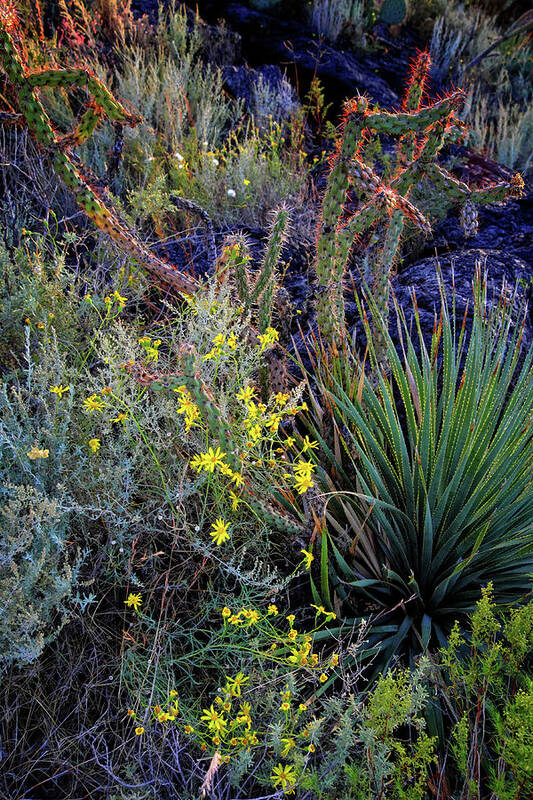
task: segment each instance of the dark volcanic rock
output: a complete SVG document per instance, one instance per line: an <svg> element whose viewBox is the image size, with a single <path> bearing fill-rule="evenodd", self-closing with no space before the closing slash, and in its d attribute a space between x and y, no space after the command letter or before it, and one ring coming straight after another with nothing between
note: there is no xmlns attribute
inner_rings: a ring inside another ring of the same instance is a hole
<svg viewBox="0 0 533 800"><path fill-rule="evenodd" d="M300 104L295 90L286 78L279 67L275 65L263 65L255 69L244 66L227 66L222 69L225 86L234 97L244 100L247 111L260 117L265 116L270 112L275 121L286 119L297 109ZM275 113L269 108L261 108L265 103L261 99L264 94L264 87L275 101Z"/></svg>
<svg viewBox="0 0 533 800"><path fill-rule="evenodd" d="M387 54L380 53L376 59L366 55L356 56L353 52L338 49L325 42L320 42L310 28L304 23L284 20L249 8L240 3L229 3L219 10L230 26L241 34L243 57L252 65L276 62L290 71L295 83L300 82L308 83L316 73L325 87L327 100L338 104L344 98L353 96L357 91L368 94L371 99L386 108L397 106L399 102L398 94L388 86L387 82L376 74L387 61ZM401 73L403 82L405 78L408 56L403 50L400 57L397 53L393 60L403 62L400 68L397 62L390 70L393 74Z"/></svg>
<svg viewBox="0 0 533 800"><path fill-rule="evenodd" d="M488 305L497 304L503 288L505 295L513 305L516 322L521 322L526 304L531 306L532 282L532 271L524 261L500 251L474 248L436 257L425 258L412 264L392 280L392 288L400 306L404 309L408 320L413 318L412 307L412 291L416 294L422 329L426 335L426 341L430 340L435 317L440 311L440 298L437 262L440 269L444 288L451 309L452 296L455 289L455 300L456 318L461 321L466 311L467 329L471 326L473 301L472 286L477 266L486 274ZM528 310L525 320L522 344L526 349L533 344L533 317Z"/></svg>

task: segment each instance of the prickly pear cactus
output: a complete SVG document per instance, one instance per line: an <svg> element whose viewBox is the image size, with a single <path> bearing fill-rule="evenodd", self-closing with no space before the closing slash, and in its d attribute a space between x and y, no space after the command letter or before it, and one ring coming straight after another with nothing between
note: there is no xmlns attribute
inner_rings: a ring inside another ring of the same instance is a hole
<svg viewBox="0 0 533 800"><path fill-rule="evenodd" d="M408 10L408 5L407 0L384 0L381 8L380 17L381 21L388 25L398 25L404 22L407 16Z"/></svg>

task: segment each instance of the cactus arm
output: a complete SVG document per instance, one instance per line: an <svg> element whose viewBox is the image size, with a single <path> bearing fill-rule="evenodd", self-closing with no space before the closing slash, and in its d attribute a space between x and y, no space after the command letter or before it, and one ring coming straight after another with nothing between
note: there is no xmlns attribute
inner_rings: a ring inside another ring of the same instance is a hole
<svg viewBox="0 0 533 800"><path fill-rule="evenodd" d="M123 250L144 266L146 270L179 292L195 293L199 287L197 281L183 274L152 254L119 220L111 207L100 198L76 167L68 153L68 148L86 139L93 131L101 115L105 113L114 120L132 125L139 121L137 117L127 112L100 81L85 70L45 70L38 72L28 73L9 32L0 21L0 64L17 92L19 108L31 133L39 145L52 156L52 161L55 171L73 193L78 203L93 222L119 244ZM43 86L85 86L92 95L95 105L87 109L74 132L64 137L56 136L52 123L37 94L36 89Z"/></svg>
<svg viewBox="0 0 533 800"><path fill-rule="evenodd" d="M140 121L139 117L128 112L113 96L104 84L87 70L83 69L51 69L27 73L25 77L27 83L32 89L45 87L54 88L60 88L85 87L108 118L118 121L123 121L130 125L134 125Z"/></svg>
<svg viewBox="0 0 533 800"><path fill-rule="evenodd" d="M457 90L445 98L419 110L411 113L407 112L394 113L381 111L367 114L364 121L365 128L370 128L377 133L382 133L392 135L401 135L411 131L416 133L422 129L427 128L442 119L447 118L463 99L464 95L461 90Z"/></svg>
<svg viewBox="0 0 533 800"><path fill-rule="evenodd" d="M275 212L273 223L267 242L259 276L251 293L251 301L259 304L259 329L262 334L272 323L273 302L276 283L276 268L286 236L289 219L288 208L282 207Z"/></svg>
<svg viewBox="0 0 533 800"><path fill-rule="evenodd" d="M420 110L423 95L431 64L431 60L428 51L423 51L414 62L404 98L403 101L403 110L409 113L416 112ZM412 161L415 155L416 143L416 134L413 130L402 135L399 141L396 163L397 170Z"/></svg>
<svg viewBox="0 0 533 800"><path fill-rule="evenodd" d="M383 330L387 328L389 309L389 280L398 250L405 222L405 213L399 208L395 208L391 211L389 221L386 228L382 247L377 260L373 265L372 276L372 289L375 302L383 324L374 326L374 346L377 363L385 364L387 360L385 340Z"/></svg>
<svg viewBox="0 0 533 800"><path fill-rule="evenodd" d="M315 270L320 288L317 303L317 320L327 338L340 341L344 336L344 319L343 278L345 262L339 249L336 234L338 221L343 209L349 184L350 161L356 153L360 145L364 122L360 113L351 114L351 107L347 105L343 125L343 133L339 150L334 161L329 177L318 230L316 263ZM357 102L366 105L364 98L359 98Z"/></svg>
<svg viewBox="0 0 533 800"><path fill-rule="evenodd" d="M511 181L497 183L478 189L474 189L464 182L460 180L438 165L433 164L428 167L428 177L434 184L437 189L444 192L454 200L463 202L469 199L478 204L503 201L509 196L521 198L524 182L519 175L515 175Z"/></svg>

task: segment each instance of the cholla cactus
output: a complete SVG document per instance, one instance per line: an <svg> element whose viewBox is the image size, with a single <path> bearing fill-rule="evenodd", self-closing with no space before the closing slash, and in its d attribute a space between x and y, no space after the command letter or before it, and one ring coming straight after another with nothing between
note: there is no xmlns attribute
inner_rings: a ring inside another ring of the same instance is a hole
<svg viewBox="0 0 533 800"><path fill-rule="evenodd" d="M358 96L345 104L341 140L333 159L324 200L317 241L316 270L319 287L317 306L317 320L324 338L336 345L343 339L345 332L343 290L343 277L349 252L355 240L364 232L379 226L380 244L372 259L371 287L376 307L385 326L388 318L389 279L399 248L405 223L409 222L428 236L431 232L430 222L409 199L411 188L426 179L429 190L444 194L462 208L468 204L461 216L471 234L474 230L474 205L522 195L523 181L518 175L509 182L502 182L479 189L472 188L457 179L436 163L436 157L445 143L456 137L460 126L455 117L455 111L464 99L460 89L427 106L422 106L425 85L431 62L427 51L419 54L414 64L401 110L396 113L372 108L366 98ZM395 168L388 183L363 161L363 148L371 138L383 134L399 137ZM349 220L343 220L347 192L351 186L356 187L360 195L370 197ZM384 359L382 325L374 325L374 347L377 363Z"/></svg>
<svg viewBox="0 0 533 800"><path fill-rule="evenodd" d="M12 121L19 123L24 119L30 132L42 149L50 155L55 171L74 195L79 205L98 227L112 238L128 253L159 279L179 291L194 293L199 287L194 279L179 272L169 264L155 256L126 228L108 202L101 196L75 164L69 154L70 150L88 139L104 116L121 125L135 126L141 119L129 112L115 99L102 82L85 69L49 69L33 72L28 71L14 41L17 25L16 12L13 3L3 1L0 16L0 64L17 98L20 114L12 115ZM76 128L65 136L57 135L38 95L38 89L46 86L66 88L78 87L87 89L91 98ZM11 115L3 114L2 121L8 121Z"/></svg>

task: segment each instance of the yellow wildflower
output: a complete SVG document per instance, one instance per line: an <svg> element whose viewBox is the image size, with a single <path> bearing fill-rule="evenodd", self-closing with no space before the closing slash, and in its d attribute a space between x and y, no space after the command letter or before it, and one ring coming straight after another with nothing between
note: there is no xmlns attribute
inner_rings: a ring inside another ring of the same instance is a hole
<svg viewBox="0 0 533 800"><path fill-rule="evenodd" d="M70 390L70 386L63 387L62 383L58 385L51 386L49 392L54 393L58 396L58 399L61 399L64 393L68 392Z"/></svg>
<svg viewBox="0 0 533 800"><path fill-rule="evenodd" d="M233 678L228 678L229 693L233 697L241 697L241 687L251 679L247 676L240 672Z"/></svg>
<svg viewBox="0 0 533 800"><path fill-rule="evenodd" d="M217 546L228 540L230 537L228 530L229 524L224 522L223 518L218 518L215 523L211 524L213 529L210 533L210 535Z"/></svg>
<svg viewBox="0 0 533 800"><path fill-rule="evenodd" d="M123 412L119 412L115 418L111 418L110 422L117 423L123 422L128 419L128 414Z"/></svg>
<svg viewBox="0 0 533 800"><path fill-rule="evenodd" d="M291 793L296 782L295 768L292 764L283 766L280 762L273 770L271 777L274 787L277 788L279 784L283 792L287 794Z"/></svg>
<svg viewBox="0 0 533 800"><path fill-rule="evenodd" d="M219 446L215 449L215 452L211 446L206 453L200 454L201 464L200 469L203 468L208 472L214 473L214 468L224 463L223 459L227 453L221 451Z"/></svg>
<svg viewBox="0 0 533 800"><path fill-rule="evenodd" d="M274 604L269 604L267 611L267 614L275 616L279 613L278 610L277 606Z"/></svg>
<svg viewBox="0 0 533 800"><path fill-rule="evenodd" d="M233 472L232 477L232 481L235 485L237 489L239 487L243 484L244 480L241 474L237 472Z"/></svg>
<svg viewBox="0 0 533 800"><path fill-rule="evenodd" d="M327 675L324 673L322 673L319 678L319 680L322 684L323 683L327 681Z"/></svg>
<svg viewBox="0 0 533 800"><path fill-rule="evenodd" d="M305 569L308 570L310 569L312 561L314 560L314 557L312 553L304 549L303 548L300 552L304 555L304 561Z"/></svg>
<svg viewBox="0 0 533 800"><path fill-rule="evenodd" d="M241 501L237 495L231 490L229 492L229 496L231 500L232 506L232 510L236 512L237 508Z"/></svg>
<svg viewBox="0 0 533 800"><path fill-rule="evenodd" d="M306 435L304 439L302 448L302 452L305 452L310 449L315 449L319 447L318 442L314 441L315 440L311 441L307 435ZM301 410L307 410L307 408L305 409L301 406L300 408Z"/></svg>
<svg viewBox="0 0 533 800"><path fill-rule="evenodd" d="M27 452L27 456L30 460L43 459L48 458L49 454L49 449L40 449L37 445L33 445L31 449Z"/></svg>
<svg viewBox="0 0 533 800"><path fill-rule="evenodd" d="M214 731L215 733L220 732L226 727L227 723L223 715L214 709L212 704L209 709L203 709L204 712L200 720L207 722L209 729Z"/></svg>
<svg viewBox="0 0 533 800"><path fill-rule="evenodd" d="M224 618L230 617L232 613L230 609L227 606L223 608L221 613Z"/></svg>
<svg viewBox="0 0 533 800"><path fill-rule="evenodd" d="M287 757L287 756L291 749L295 747L295 742L294 738L290 737L281 738L281 742L282 746L281 753L282 757Z"/></svg>
<svg viewBox="0 0 533 800"><path fill-rule="evenodd" d="M101 445L100 439L96 438L93 438L88 441L88 445L92 452L95 453L100 449Z"/></svg>
<svg viewBox="0 0 533 800"><path fill-rule="evenodd" d="M99 398L97 394L93 394L83 402L86 412L91 413L95 410L101 413L103 408L105 407L105 403Z"/></svg>
<svg viewBox="0 0 533 800"><path fill-rule="evenodd" d="M113 294L114 299L116 299L118 303L120 308L123 309L125 306L127 299L128 298L122 297L116 289Z"/></svg>
<svg viewBox="0 0 533 800"><path fill-rule="evenodd" d="M295 476L294 488L301 494L305 493L307 490L313 486L313 481L309 476L303 475L301 476Z"/></svg>
<svg viewBox="0 0 533 800"><path fill-rule="evenodd" d="M135 729L135 734L138 735L142 735L145 731L144 727L140 726Z"/></svg>
<svg viewBox="0 0 533 800"><path fill-rule="evenodd" d="M236 399L241 400L247 404L252 400L255 395L255 390L252 386L247 386L241 390L236 394Z"/></svg>
<svg viewBox="0 0 533 800"><path fill-rule="evenodd" d="M138 611L142 603L142 597L140 593L129 593L128 597L124 602L128 607L133 607L135 611Z"/></svg>

